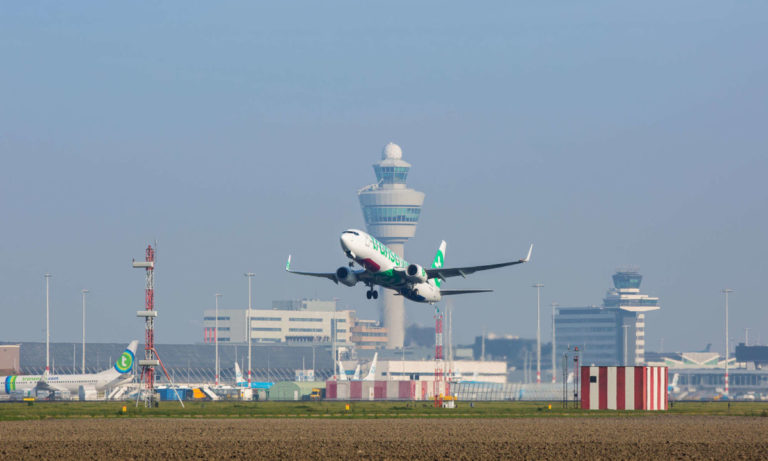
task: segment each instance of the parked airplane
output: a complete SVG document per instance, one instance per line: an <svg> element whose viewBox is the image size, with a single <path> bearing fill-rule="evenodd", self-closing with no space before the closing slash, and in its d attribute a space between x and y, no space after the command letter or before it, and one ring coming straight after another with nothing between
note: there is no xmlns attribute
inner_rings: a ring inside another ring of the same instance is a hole
<svg viewBox="0 0 768 461"><path fill-rule="evenodd" d="M680 388L678 384L679 373L674 373L672 381L669 383L668 388L668 393L678 393L680 392Z"/></svg>
<svg viewBox="0 0 768 461"><path fill-rule="evenodd" d="M378 353L376 352L370 366L366 376L361 379L361 364L358 363L355 368L354 372L351 377L347 375L345 370L341 361L338 362L339 366L339 372L338 381L371 381L375 380L375 373Z"/></svg>
<svg viewBox="0 0 768 461"><path fill-rule="evenodd" d="M360 364L357 364L357 365L353 374L353 376L351 380L355 381L359 381L360 379Z"/></svg>
<svg viewBox="0 0 768 461"><path fill-rule="evenodd" d="M443 268L446 245L444 240L440 246L430 269L425 269L417 264L409 264L376 238L360 230L348 229L341 234L340 243L345 254L351 260L348 267L343 266L332 273L320 273L291 271L291 256L289 255L285 270L295 274L326 278L351 287L361 282L369 288L366 294L368 299L376 299L379 293L374 289L376 285L394 290L406 298L416 302L433 303L439 302L443 296L470 293L488 292L493 290L449 290L441 289L441 283L448 277L465 276L475 272L524 263L530 260L533 244L529 249L527 256L520 260L487 265L459 267L455 268ZM363 267L359 270L353 270L353 261Z"/></svg>
<svg viewBox="0 0 768 461"><path fill-rule="evenodd" d="M363 381L374 381L375 379L376 366L378 353L376 352L374 355L374 357L368 372L366 376L363 379Z"/></svg>
<svg viewBox="0 0 768 461"><path fill-rule="evenodd" d="M22 393L29 396L39 391L79 393L81 388L84 394L83 398L95 398L97 393L108 387L118 384L130 377L137 347L139 341L133 340L128 346L115 363L113 367L98 373L61 375L57 374L49 374L47 370L41 375L24 375L0 376L0 382L5 384L0 388L2 394Z"/></svg>
<svg viewBox="0 0 768 461"><path fill-rule="evenodd" d="M235 361L235 383L236 387L243 388L248 388L248 381L244 378L238 363ZM272 382L261 382L251 381L250 388L255 389L269 389L275 384Z"/></svg>
<svg viewBox="0 0 768 461"><path fill-rule="evenodd" d="M338 362L338 368L339 366L338 373L339 374L338 379L340 381L347 381L348 379L346 372L340 359Z"/></svg>

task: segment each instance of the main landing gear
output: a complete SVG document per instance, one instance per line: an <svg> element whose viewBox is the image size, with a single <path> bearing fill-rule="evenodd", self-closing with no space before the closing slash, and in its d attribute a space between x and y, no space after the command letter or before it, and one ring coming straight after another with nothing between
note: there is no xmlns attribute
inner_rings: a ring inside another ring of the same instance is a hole
<svg viewBox="0 0 768 461"><path fill-rule="evenodd" d="M367 300L368 299L377 299L378 297L378 291L377 291L371 287L366 293Z"/></svg>

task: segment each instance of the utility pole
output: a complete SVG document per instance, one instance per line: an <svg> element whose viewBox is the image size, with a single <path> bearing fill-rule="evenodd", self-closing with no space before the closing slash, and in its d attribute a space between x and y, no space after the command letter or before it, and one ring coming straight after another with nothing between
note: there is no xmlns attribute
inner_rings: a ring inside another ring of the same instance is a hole
<svg viewBox="0 0 768 461"><path fill-rule="evenodd" d="M219 383L220 367L219 359L218 340L218 321L219 315L218 311L219 305L219 300L222 295L219 293L215 293L215 328L214 332L215 352L215 384L217 387Z"/></svg>
<svg viewBox="0 0 768 461"><path fill-rule="evenodd" d="M729 377L728 372L729 350L728 312L729 308L728 299L729 301L729 293L733 292L733 289L726 288L721 291L725 294L725 381L724 392L726 396L729 396Z"/></svg>
<svg viewBox="0 0 768 461"><path fill-rule="evenodd" d="M81 372L85 375L85 335L86 321L85 323L86 315L86 294L90 292L88 289L81 290L82 296L82 355L82 363Z"/></svg>
<svg viewBox="0 0 768 461"><path fill-rule="evenodd" d="M252 354L251 347L251 322L252 296L252 292L251 281L255 274L250 272L244 274L248 279L248 309L246 317L247 329L246 327L247 334L248 356L248 376L247 380L249 389L251 386L251 373L252 375L251 366L251 358Z"/></svg>
<svg viewBox="0 0 768 461"><path fill-rule="evenodd" d="M540 290L545 285L538 283L531 285L537 289L537 353L536 384L541 384L541 368L540 370L541 362L541 333L540 310Z"/></svg>
<svg viewBox="0 0 768 461"><path fill-rule="evenodd" d="M49 302L50 298L49 293L49 282L51 275L49 272L44 275L46 282L46 367L45 369L48 373L50 370L50 347L49 316Z"/></svg>
<svg viewBox="0 0 768 461"><path fill-rule="evenodd" d="M552 307L552 384L556 383L556 376L557 372L556 367L556 335L555 320L555 316L556 306L557 308L559 303L553 302L551 303Z"/></svg>

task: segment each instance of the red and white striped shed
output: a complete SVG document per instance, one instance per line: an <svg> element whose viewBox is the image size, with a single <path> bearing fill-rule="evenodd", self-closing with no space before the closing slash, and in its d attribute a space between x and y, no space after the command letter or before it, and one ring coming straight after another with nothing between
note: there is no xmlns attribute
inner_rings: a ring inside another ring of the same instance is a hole
<svg viewBox="0 0 768 461"><path fill-rule="evenodd" d="M622 410L666 410L668 402L668 367L657 367L637 366L633 367L613 366L581 366L581 408L593 410L603 409Z"/></svg>

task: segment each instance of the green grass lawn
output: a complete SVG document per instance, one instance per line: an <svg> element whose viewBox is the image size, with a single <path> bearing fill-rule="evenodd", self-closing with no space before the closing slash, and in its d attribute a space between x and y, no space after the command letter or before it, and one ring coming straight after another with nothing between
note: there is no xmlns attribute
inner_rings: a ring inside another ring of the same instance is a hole
<svg viewBox="0 0 768 461"><path fill-rule="evenodd" d="M346 409L347 402L326 401L318 402L186 402L183 409L178 402L162 402L155 408L136 407L134 402L36 402L31 405L25 402L0 403L0 420L18 420L60 418L120 418L143 417L204 418L258 418L265 417L288 418L402 418L425 417L482 418L533 417L583 417L624 416L639 417L656 414L757 416L768 417L768 402L731 402L730 407L727 402L677 402L668 412L622 411L587 411L574 408L563 408L560 402L459 402L456 409L434 408L432 402L349 402L350 410ZM127 412L121 412L124 405Z"/></svg>

